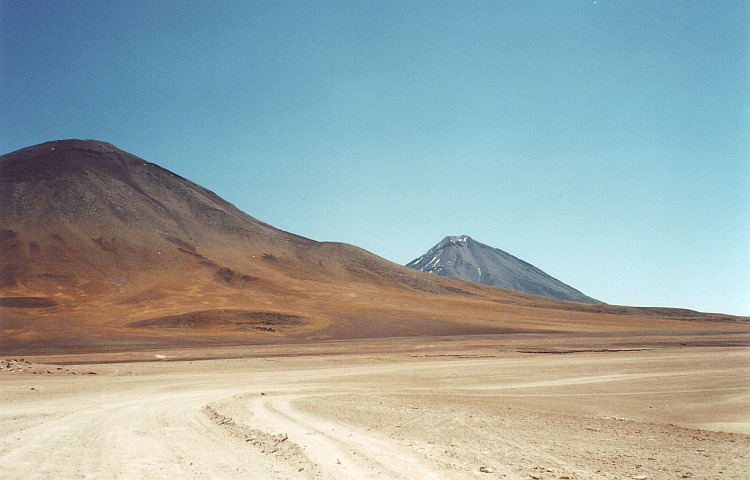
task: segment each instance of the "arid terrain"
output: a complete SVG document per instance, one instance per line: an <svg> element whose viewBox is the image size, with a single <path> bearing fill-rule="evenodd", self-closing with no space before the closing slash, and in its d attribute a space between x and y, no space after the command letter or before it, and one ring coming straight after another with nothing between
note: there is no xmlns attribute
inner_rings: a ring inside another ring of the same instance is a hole
<svg viewBox="0 0 750 480"><path fill-rule="evenodd" d="M460 339L437 338L319 343L313 346L270 346L115 354L98 359L93 356L52 356L5 360L0 375L0 470L5 478L443 478L588 479L745 478L750 468L750 352L747 348L666 346L615 350L561 349L555 339L473 337Z"/></svg>
<svg viewBox="0 0 750 480"><path fill-rule="evenodd" d="M0 157L0 478L63 478L468 478L577 479L746 478L750 467L750 318L669 308L647 308L564 301L431 274L400 266L352 245L308 240L258 221L199 185L104 142L70 140L33 146Z"/></svg>
<svg viewBox="0 0 750 480"><path fill-rule="evenodd" d="M690 337L688 343L726 343L729 337L750 331L750 319L676 309L640 308L563 301L426 273L396 264L357 247L336 242L318 242L280 230L251 217L203 187L104 142L69 140L36 145L0 157L0 350L4 356L74 352L80 353L223 345L268 344L389 337L528 333L607 335L658 335L679 333Z"/></svg>

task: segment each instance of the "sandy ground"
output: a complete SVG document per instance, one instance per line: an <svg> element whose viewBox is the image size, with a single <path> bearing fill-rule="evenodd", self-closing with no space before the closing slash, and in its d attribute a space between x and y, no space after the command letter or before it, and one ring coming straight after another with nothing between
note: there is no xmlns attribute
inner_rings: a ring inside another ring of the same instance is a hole
<svg viewBox="0 0 750 480"><path fill-rule="evenodd" d="M750 352L747 348L671 347L616 351L569 351L565 353L532 353L480 344L424 341L407 349L380 347L364 353L319 352L309 356L289 345L246 352L250 358L171 361L173 352L139 354L146 362L72 364L69 357L4 359L0 369L0 476L7 479L54 478L320 478L324 479L377 478L653 479L684 478L745 479L750 471Z"/></svg>

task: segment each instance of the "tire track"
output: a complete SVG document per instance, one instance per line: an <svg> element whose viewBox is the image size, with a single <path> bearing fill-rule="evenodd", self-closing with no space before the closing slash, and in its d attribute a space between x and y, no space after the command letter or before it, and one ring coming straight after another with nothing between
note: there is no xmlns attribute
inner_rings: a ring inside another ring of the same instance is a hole
<svg viewBox="0 0 750 480"><path fill-rule="evenodd" d="M437 480L442 478L409 449L390 441L349 426L306 413L294 407L294 401L307 396L282 394L261 396L248 400L242 396L232 404L220 406L208 405L206 412L214 422L249 439L265 452L276 455L287 461L305 463L315 478L338 479L360 478L365 479L407 479L420 478ZM236 417L248 416L249 425L243 424L239 427ZM217 408L232 412L234 416L220 412Z"/></svg>

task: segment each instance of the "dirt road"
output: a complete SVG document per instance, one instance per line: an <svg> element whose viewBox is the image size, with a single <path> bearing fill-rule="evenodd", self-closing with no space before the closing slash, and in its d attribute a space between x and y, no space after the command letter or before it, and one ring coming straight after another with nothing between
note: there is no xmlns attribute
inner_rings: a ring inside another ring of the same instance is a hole
<svg viewBox="0 0 750 480"><path fill-rule="evenodd" d="M44 359L6 360L0 373L0 473L7 479L52 478L404 478L460 479L464 478L577 479L744 478L750 467L750 352L741 348L667 348L637 351L543 354L483 348L432 348L426 344L423 349L397 353L296 356L198 361L169 361L171 352L142 354L149 362L77 365L40 363Z"/></svg>

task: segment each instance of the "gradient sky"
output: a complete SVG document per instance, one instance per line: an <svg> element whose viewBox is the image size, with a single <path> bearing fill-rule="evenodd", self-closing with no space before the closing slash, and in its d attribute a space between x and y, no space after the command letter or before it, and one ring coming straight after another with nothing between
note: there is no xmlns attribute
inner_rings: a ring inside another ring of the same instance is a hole
<svg viewBox="0 0 750 480"><path fill-rule="evenodd" d="M311 239L349 242L402 265L419 256L447 235L465 234L529 262L588 295L612 304L667 306L750 315L750 5L747 1L642 1L373 2L82 1L0 1L0 154L54 139L82 138L106 141L201 184L262 221Z"/></svg>

